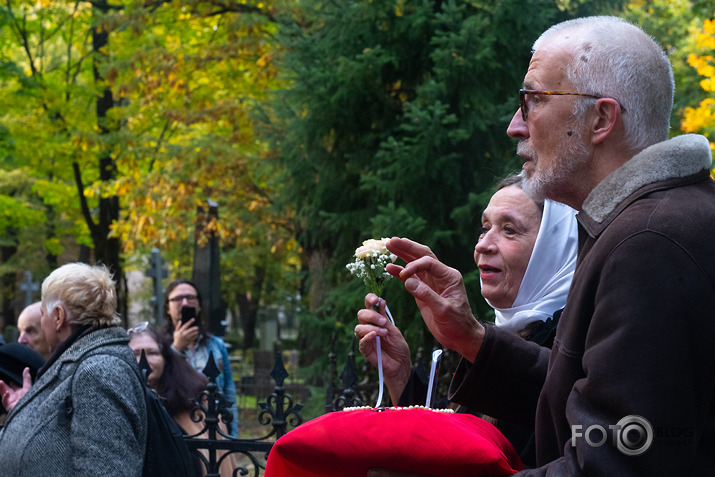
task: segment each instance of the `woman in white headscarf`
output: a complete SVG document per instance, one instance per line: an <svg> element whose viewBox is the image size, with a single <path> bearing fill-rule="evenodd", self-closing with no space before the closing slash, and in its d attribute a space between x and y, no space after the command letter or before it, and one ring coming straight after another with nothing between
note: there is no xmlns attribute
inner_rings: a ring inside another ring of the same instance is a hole
<svg viewBox="0 0 715 477"><path fill-rule="evenodd" d="M518 334L543 346L551 347L559 314L564 306L576 264L577 239L576 212L568 206L548 200L543 203L535 202L521 190L521 176L512 175L501 181L483 214L481 232L473 255L479 271L482 295L495 311L495 325ZM420 381L412 366L409 347L398 328L383 317L385 303L378 303L379 312L369 305L375 303L375 296L370 294L366 298L366 308L358 312L359 323L355 329L360 351L374 366L377 361L375 339L379 328L386 328L387 334L381 336L383 375L393 403L403 406L425 403L427 384ZM426 246L425 254L432 254Z"/></svg>
<svg viewBox="0 0 715 477"><path fill-rule="evenodd" d="M487 299L485 300L495 309L495 324L504 329L520 334L527 339L534 337L537 331L545 329L543 325L549 323L555 313L564 307L576 264L577 236L577 229L574 210L567 206L547 199L544 203L540 227L525 273L519 287L516 298L510 307L502 308L495 306Z"/></svg>
<svg viewBox="0 0 715 477"><path fill-rule="evenodd" d="M501 181L483 214L480 235L474 251L474 259L480 273L481 294L495 311L495 325L550 347L557 317L564 306L576 264L577 234L575 211L568 206L548 200L543 203L535 202L521 190L521 177L513 174ZM403 391L411 377L412 366L409 348L398 328L370 305L376 298L370 294L366 298L366 308L358 312L358 324L355 329L360 351L374 366L377 362L375 340L378 328L385 328L388 334L382 337L382 362L386 382L393 402L418 401L417 397L403 396ZM380 310L384 310L384 304L380 304Z"/></svg>

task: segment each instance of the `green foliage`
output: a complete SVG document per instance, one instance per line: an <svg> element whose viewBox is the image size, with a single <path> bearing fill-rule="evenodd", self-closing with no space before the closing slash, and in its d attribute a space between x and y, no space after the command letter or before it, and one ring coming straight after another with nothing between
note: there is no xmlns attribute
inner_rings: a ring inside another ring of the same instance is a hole
<svg viewBox="0 0 715 477"><path fill-rule="evenodd" d="M4 198L7 222L26 230L26 222L38 222L33 212L43 213L44 226L34 229L32 256L23 244L17 249L23 260L45 261L45 255L59 255L66 244L76 254L62 259L76 259L77 243L93 247L108 239L122 242L125 262L143 269L142 259L154 247L161 249L174 276L191 276L195 224L202 219L196 208L211 198L220 204L219 220L202 224L204 231L218 235L224 252L223 281L229 307L239 293L272 300L295 294L298 249L290 227L290 209L276 208L269 197L280 192L267 145L253 133L253 114L271 89L278 85L272 57L276 48L274 15L279 10L275 2L242 2L223 5L212 1L145 2L129 0L113 2L76 3L12 0L0 9L0 79L5 93L0 100L0 167L8 172L22 167L31 187L23 197ZM115 216L106 215L102 205L117 204ZM100 49L92 40L103 35L107 41ZM109 99L100 115L97 98Z"/></svg>
<svg viewBox="0 0 715 477"><path fill-rule="evenodd" d="M311 325L311 340L318 354L332 329L345 346L353 332L356 311L362 306L364 291L356 293L343 266L363 239L403 235L428 245L441 260L465 273L474 270L472 253L481 209L487 204L494 181L521 166L504 131L518 106L517 94L530 57L531 44L546 27L588 7L520 0L459 2L422 0L417 2L346 0L327 2L308 0L301 3L301 17L294 27L283 30L286 51L281 64L291 87L276 94L277 121L272 135L286 172L283 200L295 208L297 229L310 279L323 282L325 299L311 310L321 318ZM385 296L409 342L431 347L433 342L422 326L413 300L396 280L385 289ZM473 307L480 316L489 317L474 280L469 281ZM314 265L316 253L328 258L327 265ZM325 320L325 330L317 325Z"/></svg>

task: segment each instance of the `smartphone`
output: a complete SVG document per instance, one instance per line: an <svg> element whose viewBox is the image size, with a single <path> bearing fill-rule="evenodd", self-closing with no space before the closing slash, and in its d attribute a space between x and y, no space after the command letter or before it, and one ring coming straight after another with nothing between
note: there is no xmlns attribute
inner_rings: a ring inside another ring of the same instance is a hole
<svg viewBox="0 0 715 477"><path fill-rule="evenodd" d="M184 324L193 318L196 319L196 308L194 307L186 306L181 309L181 320L182 324ZM195 319L195 321L193 325L194 326L198 325L197 324Z"/></svg>

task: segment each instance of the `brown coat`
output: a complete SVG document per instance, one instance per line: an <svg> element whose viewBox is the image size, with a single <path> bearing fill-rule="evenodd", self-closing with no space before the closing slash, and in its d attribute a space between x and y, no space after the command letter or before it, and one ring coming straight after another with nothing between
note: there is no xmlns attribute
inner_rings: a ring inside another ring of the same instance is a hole
<svg viewBox="0 0 715 477"><path fill-rule="evenodd" d="M523 475L611 475L658 476L711 475L715 460L715 184L709 177L710 152L705 141L699 136L682 136L644 150L593 190L579 216L580 247L576 272L551 352L494 327L488 327L484 343L473 365L462 360L450 390L450 399L495 416L524 424L535 423L538 468L525 471ZM643 416L652 427L650 445L629 442L608 427L619 424L633 429L630 416Z"/></svg>

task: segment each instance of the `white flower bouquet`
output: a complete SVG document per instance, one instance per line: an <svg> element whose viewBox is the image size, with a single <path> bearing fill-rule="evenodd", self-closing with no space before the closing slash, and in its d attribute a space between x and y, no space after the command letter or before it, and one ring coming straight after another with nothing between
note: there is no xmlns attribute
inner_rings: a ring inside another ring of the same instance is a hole
<svg viewBox="0 0 715 477"><path fill-rule="evenodd" d="M346 266L352 275L362 278L371 291L379 297L381 297L385 281L392 276L386 272L386 265L395 261L397 256L387 250L386 245L388 238L383 238L379 240L370 239L363 242L361 247L358 247L355 252L355 260ZM379 335L376 340L379 383L379 391L375 408L380 407L383 394L383 380L382 357L380 341ZM385 310L389 319L394 326L394 320L386 304Z"/></svg>
<svg viewBox="0 0 715 477"><path fill-rule="evenodd" d="M382 293L384 282L391 277L385 270L387 264L395 261L397 257L386 249L386 244L389 238L383 238L379 240L373 239L366 240L355 251L355 260L346 265L351 274L363 279L365 283L373 293L380 297Z"/></svg>

